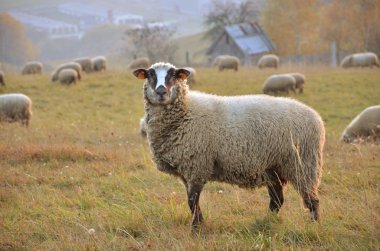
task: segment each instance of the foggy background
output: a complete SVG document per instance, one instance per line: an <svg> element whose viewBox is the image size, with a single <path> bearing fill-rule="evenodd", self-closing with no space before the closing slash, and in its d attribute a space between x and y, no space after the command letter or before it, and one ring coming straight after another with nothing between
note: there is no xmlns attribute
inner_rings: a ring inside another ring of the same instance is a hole
<svg viewBox="0 0 380 251"><path fill-rule="evenodd" d="M211 59L206 54L208 49L218 38L224 26L244 21L258 22L276 47L274 52L288 61L301 63L307 61L324 63L332 61L336 65L343 56L351 52L372 51L379 54L380 30L378 23L380 19L380 0L286 0L282 1L268 0L194 0L190 1L172 0L112 0L108 1L86 0L75 1L65 0L1 0L0 5L0 61L3 67L19 66L30 60L38 60L43 62L47 68L78 57L91 57L99 55L107 56L111 67L124 67L136 57L148 56L153 60L168 60L179 65L209 65ZM145 35L134 31L147 30Z"/></svg>

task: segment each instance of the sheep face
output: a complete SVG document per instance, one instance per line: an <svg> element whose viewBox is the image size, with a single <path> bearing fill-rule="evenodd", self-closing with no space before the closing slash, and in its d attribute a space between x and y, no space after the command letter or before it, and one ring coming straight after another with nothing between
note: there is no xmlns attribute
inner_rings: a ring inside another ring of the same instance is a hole
<svg viewBox="0 0 380 251"><path fill-rule="evenodd" d="M154 65L148 69L138 69L132 73L139 79L146 79L144 86L144 94L151 104L160 105L165 105L173 103L178 96L179 92L179 82L185 82L190 73L187 69L176 69L173 65L167 64L161 64L159 63Z"/></svg>

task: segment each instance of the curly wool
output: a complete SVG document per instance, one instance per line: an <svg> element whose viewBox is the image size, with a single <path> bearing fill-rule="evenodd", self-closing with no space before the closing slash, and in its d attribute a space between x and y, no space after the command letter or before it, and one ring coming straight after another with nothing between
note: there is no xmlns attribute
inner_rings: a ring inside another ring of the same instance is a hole
<svg viewBox="0 0 380 251"><path fill-rule="evenodd" d="M213 62L213 66L217 66L220 72L221 71L225 69L233 69L237 72L240 64L240 61L238 57L227 55L221 55L217 57L216 57Z"/></svg>
<svg viewBox="0 0 380 251"><path fill-rule="evenodd" d="M365 53L357 53L346 56L341 62L340 66L344 68L357 67L370 67L375 66L380 67L379 59L375 53L367 52Z"/></svg>
<svg viewBox="0 0 380 251"><path fill-rule="evenodd" d="M20 121L22 125L28 126L30 120L32 116L32 103L31 99L27 96L23 94L4 94L0 96L0 120L9 122L13 122Z"/></svg>
<svg viewBox="0 0 380 251"><path fill-rule="evenodd" d="M84 58L79 58L72 60L75 62L80 64L82 68L83 71L87 73L91 73L93 70L93 64L91 59L86 57Z"/></svg>
<svg viewBox="0 0 380 251"><path fill-rule="evenodd" d="M58 78L61 84L76 84L78 80L78 76L77 71L76 71L72 69L64 69L59 72Z"/></svg>
<svg viewBox="0 0 380 251"><path fill-rule="evenodd" d="M263 85L263 93L266 94L272 93L277 94L277 92L284 92L289 93L289 91L291 91L295 92L296 85L296 81L295 77L292 76L294 75L286 74L281 74L279 75L272 75L266 79L266 80Z"/></svg>
<svg viewBox="0 0 380 251"><path fill-rule="evenodd" d="M268 54L261 57L258 62L258 67L259 69L266 68L278 68L279 64L279 57L273 54Z"/></svg>
<svg viewBox="0 0 380 251"><path fill-rule="evenodd" d="M92 59L93 66L93 70L96 72L101 71L106 71L107 65L107 59L103 56L97 56Z"/></svg>
<svg viewBox="0 0 380 251"><path fill-rule="evenodd" d="M51 81L54 82L58 80L59 72L65 69L72 69L76 71L78 76L78 80L81 80L82 72L82 68L80 64L76 62L70 62L68 63L62 64L57 67L54 71L51 76Z"/></svg>
<svg viewBox="0 0 380 251"><path fill-rule="evenodd" d="M341 140L346 141L344 142L348 143L352 142L355 138L360 137L373 136L380 137L380 105L368 107L355 117L345 129L342 134Z"/></svg>
<svg viewBox="0 0 380 251"><path fill-rule="evenodd" d="M44 65L40 62L36 61L33 61L26 63L22 70L22 75L35 74L42 74L43 66Z"/></svg>

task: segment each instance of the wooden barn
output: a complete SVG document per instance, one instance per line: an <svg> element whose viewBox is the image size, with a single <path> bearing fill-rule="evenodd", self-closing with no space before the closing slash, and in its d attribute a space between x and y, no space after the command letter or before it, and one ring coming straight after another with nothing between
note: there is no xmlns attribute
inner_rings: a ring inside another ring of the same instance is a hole
<svg viewBox="0 0 380 251"><path fill-rule="evenodd" d="M237 25L225 26L224 31L221 35L209 48L206 53L210 58L210 63L216 56L226 54L233 55L239 58L242 64L248 65L252 64L256 64L259 58L264 54L271 53L275 53L276 49L274 45L269 38L257 23L242 23Z"/></svg>

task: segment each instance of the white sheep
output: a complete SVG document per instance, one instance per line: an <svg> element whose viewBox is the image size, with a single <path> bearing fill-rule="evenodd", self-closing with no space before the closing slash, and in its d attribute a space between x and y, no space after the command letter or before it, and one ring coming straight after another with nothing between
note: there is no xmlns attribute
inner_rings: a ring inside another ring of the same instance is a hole
<svg viewBox="0 0 380 251"><path fill-rule="evenodd" d="M137 58L135 59L129 64L128 69L133 69L144 68L148 68L151 64L149 59L145 57L140 57L142 58Z"/></svg>
<svg viewBox="0 0 380 251"><path fill-rule="evenodd" d="M84 58L79 58L72 60L75 62L80 64L82 68L83 71L87 73L91 73L93 70L93 64L91 58L83 57Z"/></svg>
<svg viewBox="0 0 380 251"><path fill-rule="evenodd" d="M192 222L193 229L197 228L203 220L199 202L200 195L205 184L210 181L220 181L248 188L267 186L270 197L270 210L277 212L283 203L283 186L289 181L301 195L314 220L318 220L319 212L318 190L322 171L322 157L325 134L323 122L318 113L309 107L293 99L263 95L253 95L224 97L187 90L186 78L189 74L188 70L178 68L168 63L156 63L148 69L139 69L133 72L137 78L144 79L144 97L147 137L153 158L159 170L180 178L186 188L189 206L193 215Z"/></svg>
<svg viewBox="0 0 380 251"><path fill-rule="evenodd" d="M43 66L44 65L40 62L36 61L32 61L25 64L22 70L22 75L35 74L42 74Z"/></svg>
<svg viewBox="0 0 380 251"><path fill-rule="evenodd" d="M364 53L360 53L352 54L347 56L342 60L340 65L344 68L355 67L370 67L375 66L380 67L379 60L376 54L371 52L368 52Z"/></svg>
<svg viewBox="0 0 380 251"><path fill-rule="evenodd" d="M280 62L279 57L273 54L268 54L261 57L258 62L258 67L259 69L266 68L278 68Z"/></svg>
<svg viewBox="0 0 380 251"><path fill-rule="evenodd" d="M353 142L355 139L363 137L373 136L380 139L380 104L375 106L371 106L367 108L357 115L345 129L342 135L341 140L348 143Z"/></svg>
<svg viewBox="0 0 380 251"><path fill-rule="evenodd" d="M5 76L4 72L0 70L0 84L1 86L5 86L6 85L5 82Z"/></svg>
<svg viewBox="0 0 380 251"><path fill-rule="evenodd" d="M237 57L229 55L218 55L214 60L212 65L218 67L219 71L223 71L225 69L232 69L236 71L238 71L239 65L240 65L240 61Z"/></svg>
<svg viewBox="0 0 380 251"><path fill-rule="evenodd" d="M274 93L275 95L279 92L284 92L289 93L290 90L294 92L295 93L296 84L296 80L292 75L286 74L281 74L277 75L272 75L266 79L266 80L263 85L263 89L262 89L264 94Z"/></svg>
<svg viewBox="0 0 380 251"><path fill-rule="evenodd" d="M103 56L98 56L93 58L92 59L93 69L95 72L102 71L106 71L107 65L107 59Z"/></svg>
<svg viewBox="0 0 380 251"><path fill-rule="evenodd" d="M82 72L82 68L80 64L76 62L67 62L69 63L62 64L57 67L53 72L51 76L51 81L53 82L57 81L59 77L58 77L61 70L68 69L72 69L76 71L78 76L78 80L81 80Z"/></svg>
<svg viewBox="0 0 380 251"><path fill-rule="evenodd" d="M64 69L60 71L58 75L58 80L59 78L60 83L65 84L72 84L72 83L76 84L78 80L78 76L77 71L76 71L72 69Z"/></svg>
<svg viewBox="0 0 380 251"><path fill-rule="evenodd" d="M0 121L14 122L19 121L27 127L32 116L32 103L31 99L27 96L23 94L14 93L12 94L6 94L0 95Z"/></svg>
<svg viewBox="0 0 380 251"><path fill-rule="evenodd" d="M305 76L303 74L299 73L295 73L297 72L293 73L290 73L288 74L295 78L296 83L295 88L296 89L300 90L299 91L299 93L303 93L303 91L305 83Z"/></svg>

